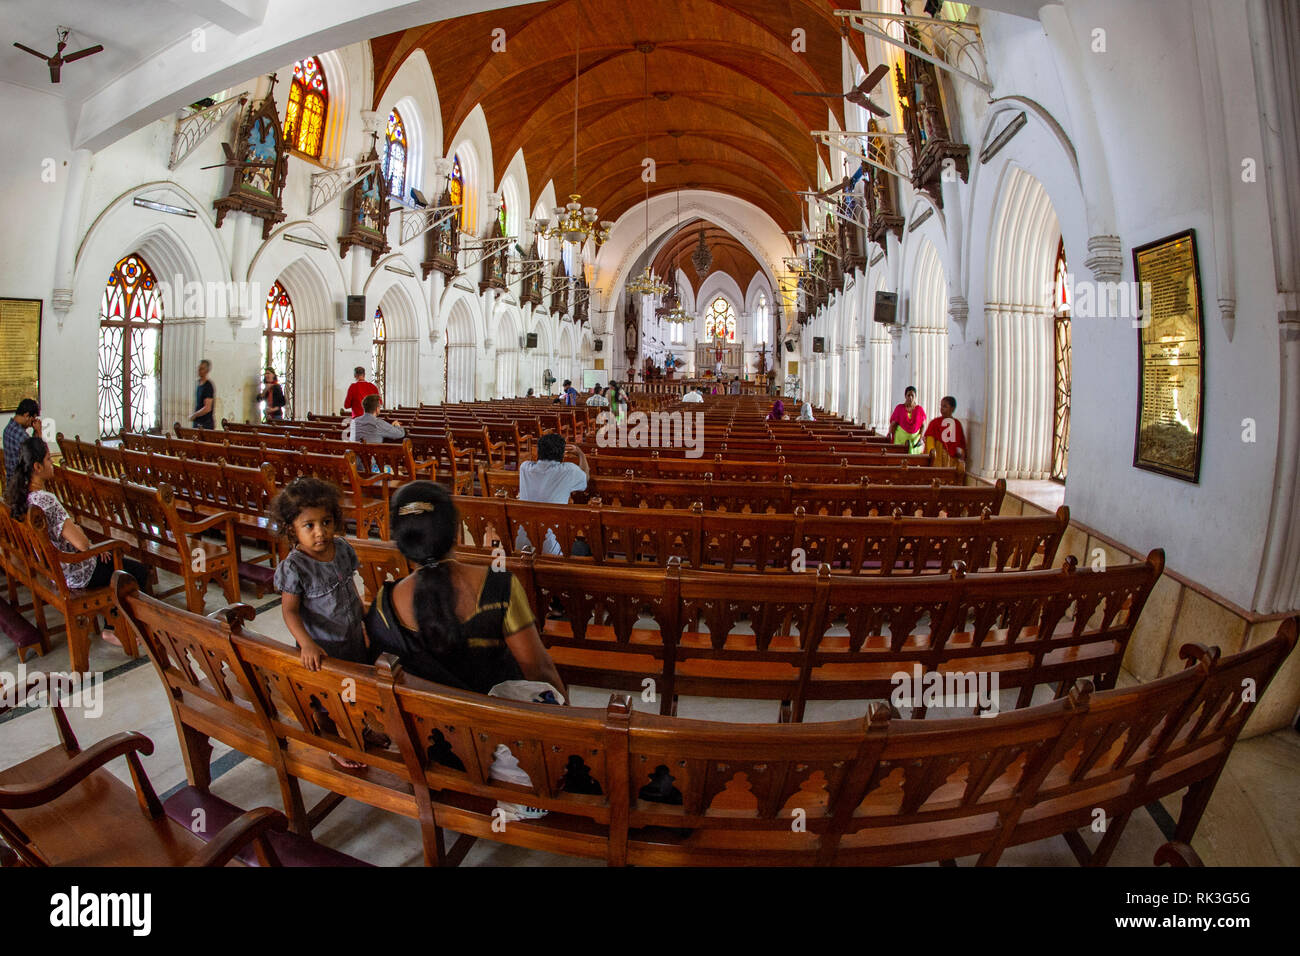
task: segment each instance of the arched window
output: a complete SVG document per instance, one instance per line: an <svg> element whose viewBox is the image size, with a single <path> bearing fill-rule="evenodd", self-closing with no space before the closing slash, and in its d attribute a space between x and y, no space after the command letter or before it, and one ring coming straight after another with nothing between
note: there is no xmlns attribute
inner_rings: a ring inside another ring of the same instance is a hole
<svg viewBox="0 0 1300 956"><path fill-rule="evenodd" d="M736 315L733 307L724 297L719 296L711 304L705 320L705 339L713 339L720 336L727 342L732 343L736 342Z"/></svg>
<svg viewBox="0 0 1300 956"><path fill-rule="evenodd" d="M502 236L509 235L507 224L507 200L504 192L501 193L501 202L498 215Z"/></svg>
<svg viewBox="0 0 1300 956"><path fill-rule="evenodd" d="M295 62L284 123L284 136L291 148L316 159L321 157L328 100L328 90L325 75L318 58L309 57L304 60Z"/></svg>
<svg viewBox="0 0 1300 956"><path fill-rule="evenodd" d="M377 307L375 312L373 330L371 380L378 389L381 397L385 394L386 350L386 331L385 320L381 309Z"/></svg>
<svg viewBox="0 0 1300 956"><path fill-rule="evenodd" d="M460 160L458 155L454 155L452 171L449 183L449 193L451 204L460 207L460 226L462 230L468 228L465 219L465 195L464 176Z"/></svg>
<svg viewBox="0 0 1300 956"><path fill-rule="evenodd" d="M394 198L404 202L406 198L406 173L408 153L408 146L405 128L399 113L395 108L388 118L386 135L387 145L384 162L384 176L389 185L390 193Z"/></svg>
<svg viewBox="0 0 1300 956"><path fill-rule="evenodd" d="M1072 355L1070 317L1072 292L1063 242L1063 237L1058 246L1054 276L1053 304L1054 324L1054 377L1055 385L1051 479L1062 482L1066 480L1068 461Z"/></svg>
<svg viewBox="0 0 1300 956"><path fill-rule="evenodd" d="M283 416L288 419L294 418L294 384L295 320L293 307L288 293L277 280L273 285L267 299L264 323L264 367L270 367L277 373L285 396L286 405Z"/></svg>
<svg viewBox="0 0 1300 956"><path fill-rule="evenodd" d="M143 259L133 253L118 261L108 279L101 303L98 357L98 415L100 436L113 436L125 430L136 432L156 431L160 421L161 341L163 317L162 300L153 273Z"/></svg>
<svg viewBox="0 0 1300 956"><path fill-rule="evenodd" d="M755 340L757 344L768 344L771 340L771 325L767 298L765 292L760 292L757 300L755 314Z"/></svg>

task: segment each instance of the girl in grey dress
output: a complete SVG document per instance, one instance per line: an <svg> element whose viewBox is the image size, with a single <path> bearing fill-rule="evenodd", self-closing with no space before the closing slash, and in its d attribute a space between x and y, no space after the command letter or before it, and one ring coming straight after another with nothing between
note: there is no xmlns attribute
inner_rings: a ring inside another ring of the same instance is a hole
<svg viewBox="0 0 1300 956"><path fill-rule="evenodd" d="M272 502L271 515L281 533L296 546L275 570L274 585L282 595L282 611L285 623L300 648L303 666L317 671L324 656L361 663L369 663L363 622L364 611L352 577L360 565L355 551L339 533L342 528L341 493L334 485L317 478L303 476L289 483Z"/></svg>

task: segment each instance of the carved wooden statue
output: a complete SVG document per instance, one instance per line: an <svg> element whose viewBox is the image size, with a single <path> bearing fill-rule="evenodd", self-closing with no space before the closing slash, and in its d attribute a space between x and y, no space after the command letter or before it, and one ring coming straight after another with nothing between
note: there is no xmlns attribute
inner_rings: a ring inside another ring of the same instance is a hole
<svg viewBox="0 0 1300 956"><path fill-rule="evenodd" d="M272 73L270 89L264 99L248 107L238 129L232 149L232 179L230 189L226 196L215 201L216 227L220 228L227 213L231 211L242 211L263 220L262 238L267 239L275 225L286 218L281 197L287 176L289 148L284 141L273 94L276 77Z"/></svg>
<svg viewBox="0 0 1300 956"><path fill-rule="evenodd" d="M944 109L938 76L934 65L909 52L904 55L903 67L897 68L895 78L903 108L903 125L912 155L912 182L914 187L924 192L942 209L942 185L945 175L959 174L964 183L969 178L969 147L952 141ZM922 46L921 36L914 28L906 27L908 41L918 47Z"/></svg>
<svg viewBox="0 0 1300 956"><path fill-rule="evenodd" d="M437 214L445 217L441 223L426 233L426 245L425 258L421 265L423 278L427 279L431 271L435 269L441 272L450 281L458 272L459 236L459 209L450 214L444 213ZM438 206L444 208L453 206L449 190L445 188L438 202Z"/></svg>
<svg viewBox="0 0 1300 956"><path fill-rule="evenodd" d="M350 247L359 246L371 250L371 267L377 264L379 257L388 251L387 230L391 212L389 184L384 179L375 141L377 134L372 134L372 145L368 155L361 162L374 164L364 176L350 188L347 205L347 218L344 234L339 237L341 257L345 257Z"/></svg>

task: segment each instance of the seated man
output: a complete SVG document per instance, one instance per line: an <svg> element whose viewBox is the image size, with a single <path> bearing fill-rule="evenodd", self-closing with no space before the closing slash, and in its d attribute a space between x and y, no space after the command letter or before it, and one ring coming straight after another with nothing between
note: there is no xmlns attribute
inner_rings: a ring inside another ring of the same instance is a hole
<svg viewBox="0 0 1300 956"><path fill-rule="evenodd" d="M389 423L377 417L382 398L377 394L369 394L362 401L363 414L344 427L343 440L366 443L381 443L387 439L401 439L406 436L403 428Z"/></svg>
<svg viewBox="0 0 1300 956"><path fill-rule="evenodd" d="M574 446L575 461L567 461L568 451L563 436L553 432L542 435L537 444L537 460L522 462L519 467L519 500L555 504L568 504L572 492L586 490L588 482L590 467L580 447ZM552 531L548 530L542 551L546 555L561 555L562 551ZM516 539L516 550L532 544L521 526Z"/></svg>
<svg viewBox="0 0 1300 956"><path fill-rule="evenodd" d="M930 422L924 434L926 452L934 452L934 465L938 467L951 467L958 461L965 461L967 457L967 444L963 429L959 421L953 417L957 401L951 395L941 398L940 415Z"/></svg>
<svg viewBox="0 0 1300 956"><path fill-rule="evenodd" d="M605 397L601 386L597 383L593 388L591 393L585 403L587 406L600 407L607 407L609 403Z"/></svg>
<svg viewBox="0 0 1300 956"><path fill-rule="evenodd" d="M701 388L694 388L687 391L682 398L682 402L695 403L703 403L704 400Z"/></svg>

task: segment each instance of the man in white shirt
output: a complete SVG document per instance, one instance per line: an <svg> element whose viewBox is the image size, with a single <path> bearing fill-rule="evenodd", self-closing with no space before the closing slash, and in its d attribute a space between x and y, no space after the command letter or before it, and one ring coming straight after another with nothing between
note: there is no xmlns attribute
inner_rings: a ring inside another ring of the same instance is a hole
<svg viewBox="0 0 1300 956"><path fill-rule="evenodd" d="M682 402L687 403L704 403L703 395L700 388L688 390L683 396Z"/></svg>
<svg viewBox="0 0 1300 956"><path fill-rule="evenodd" d="M586 406L601 407L607 407L609 403L604 396L601 386L598 384L593 387L592 393L585 402Z"/></svg>
<svg viewBox="0 0 1300 956"><path fill-rule="evenodd" d="M524 461L519 468L519 500L555 504L568 504L571 493L587 489L590 467L581 448L574 446L577 462L565 461L567 449L563 436L557 433L547 433L538 440L537 461ZM552 531L548 529L542 551L548 555L561 555L562 551ZM516 549L532 545L521 526L516 539Z"/></svg>
<svg viewBox="0 0 1300 956"><path fill-rule="evenodd" d="M365 443L381 443L387 439L401 439L406 436L403 428L391 424L377 417L382 400L378 394L366 395L362 402L363 414L350 422L343 432L343 440Z"/></svg>

